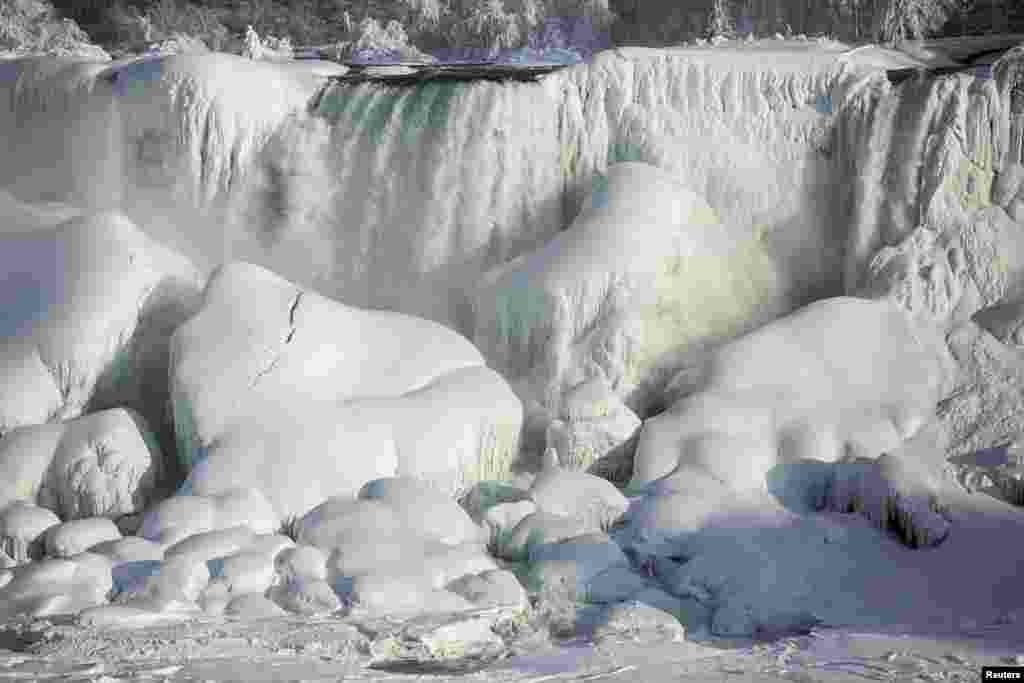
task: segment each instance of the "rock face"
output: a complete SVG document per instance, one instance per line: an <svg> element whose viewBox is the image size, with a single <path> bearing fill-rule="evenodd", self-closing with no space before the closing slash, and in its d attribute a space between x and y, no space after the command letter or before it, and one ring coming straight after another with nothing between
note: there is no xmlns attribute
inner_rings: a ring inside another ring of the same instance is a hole
<svg viewBox="0 0 1024 683"><path fill-rule="evenodd" d="M7 312L0 327L0 435L16 427L77 418L85 411L120 406L136 409L158 433L169 437L171 428L164 411L167 399L168 344L172 331L194 312L202 286L202 276L186 259L148 238L120 213L105 212L72 219L53 228L40 228L14 236L5 235L0 257L0 272L5 272L5 285L0 293L0 307Z"/></svg>
<svg viewBox="0 0 1024 683"><path fill-rule="evenodd" d="M197 494L213 494L241 486L262 489L282 518L302 515L332 495L356 493L368 480L406 474L431 481L448 494L476 481L507 475L515 457L523 410L517 398L466 339L436 323L399 314L351 308L299 288L258 266L236 263L222 267L210 278L200 313L177 331L173 339L172 393L180 456L191 469L186 488Z"/></svg>
<svg viewBox="0 0 1024 683"><path fill-rule="evenodd" d="M723 232L707 202L652 165L626 161L609 167L606 187L597 187L572 225L537 251L526 253L485 274L475 296L475 341L491 364L511 380L524 383L527 393L556 415L566 391L592 377L603 376L619 395L626 395L648 379L658 363L693 336L707 335L707 325L720 334L734 332L753 317L763 294L774 286L774 275L766 257L714 242L711 236ZM710 325L707 311L719 305L702 299L702 312L689 308L697 298L694 270L702 268L712 272L726 298L720 303L729 310L715 312L724 325ZM756 281L757 292L742 291L732 277L741 269L747 286Z"/></svg>
<svg viewBox="0 0 1024 683"><path fill-rule="evenodd" d="M0 439L0 507L16 500L38 504L52 510L66 520L98 516L115 517L141 512L150 501L164 468L161 450L142 417L133 411L124 409L110 409L65 422L16 428Z"/></svg>

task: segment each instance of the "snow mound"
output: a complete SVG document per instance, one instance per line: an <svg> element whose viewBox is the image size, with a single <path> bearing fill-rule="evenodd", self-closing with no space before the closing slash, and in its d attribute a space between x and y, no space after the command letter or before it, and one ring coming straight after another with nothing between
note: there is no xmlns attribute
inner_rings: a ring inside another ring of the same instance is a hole
<svg viewBox="0 0 1024 683"><path fill-rule="evenodd" d="M722 229L706 201L677 182L669 173L649 164L626 162L610 166L605 187L597 186L573 224L537 251L524 254L485 274L475 296L475 340L492 364L513 380L528 383L532 396L552 412L559 412L563 392L590 378L601 374L619 394L625 393L642 381L662 355L679 348L712 311L738 325L749 321L756 306L742 290L755 282L756 296L773 287L771 266L755 257L753 263L722 240ZM717 280L728 314L715 310L716 304L703 299L699 310L694 308L688 292L698 285L700 274Z"/></svg>
<svg viewBox="0 0 1024 683"><path fill-rule="evenodd" d="M60 423L15 428L0 439L0 468L6 485L0 485L0 505L16 500L35 503L52 510L66 521L86 517L116 517L141 512L151 500L164 468L161 451L141 416L130 410L115 408Z"/></svg>
<svg viewBox="0 0 1024 683"><path fill-rule="evenodd" d="M531 498L539 510L549 514L582 519L588 528L604 528L612 526L628 508L628 500L612 483L600 477L584 472L575 471L559 467L548 467L537 476L530 488Z"/></svg>
<svg viewBox="0 0 1024 683"><path fill-rule="evenodd" d="M45 546L47 555L51 557L67 559L84 552L98 544L121 539L121 535L115 524L106 518L93 517L65 522L50 528L45 535Z"/></svg>
<svg viewBox="0 0 1024 683"><path fill-rule="evenodd" d="M171 431L164 409L167 400L168 344L171 332L194 311L202 285L201 276L186 259L150 239L121 213L101 212L70 220L55 227L5 235L0 264L5 286L0 289L0 304L7 313L0 329L0 434L17 427L78 418L84 411L119 406L136 410L159 434ZM88 440L108 430L103 442L137 467L157 453L155 447L142 448L140 433L125 412L114 412L57 429L68 433L62 451L64 458L77 459L90 453ZM98 504L133 508L139 501L130 501L135 489L125 478L119 488L90 502L88 494L79 501L63 500L68 512ZM72 482L54 482L57 494L68 495Z"/></svg>
<svg viewBox="0 0 1024 683"><path fill-rule="evenodd" d="M916 322L889 302L842 297L818 301L710 352L696 368L683 373L692 393L644 425L638 441L632 486L640 487L676 471L704 470L732 488L764 488L767 471L778 463L809 459L834 462L847 451L873 458L900 446L934 416L936 405L951 385L955 370L940 332Z"/></svg>
<svg viewBox="0 0 1024 683"><path fill-rule="evenodd" d="M109 559L86 552L72 559L46 559L11 569L0 591L0 615L7 619L19 614L27 614L34 617L76 613L84 609L104 604L113 587Z"/></svg>
<svg viewBox="0 0 1024 683"><path fill-rule="evenodd" d="M45 548L44 532L60 523L59 517L51 510L21 501L16 501L4 507L0 514L0 550L18 564L33 560L41 559Z"/></svg>
<svg viewBox="0 0 1024 683"><path fill-rule="evenodd" d="M500 478L509 471L516 453L523 408L502 377L488 368L470 341L436 323L399 314L352 308L302 289L258 266L238 263L221 267L209 280L201 310L173 336L172 390L180 456L191 469L185 486L193 493L207 495L239 487L256 487L269 497L281 519L301 516L331 496L356 492L368 481L402 474L422 478L449 494L482 479Z"/></svg>
<svg viewBox="0 0 1024 683"><path fill-rule="evenodd" d="M253 489L235 489L220 494L208 496L190 495L177 495L162 501L148 510L143 518L138 535L144 538L168 547L201 533L244 526L255 534L274 534L280 527L280 519L268 501L261 492Z"/></svg>

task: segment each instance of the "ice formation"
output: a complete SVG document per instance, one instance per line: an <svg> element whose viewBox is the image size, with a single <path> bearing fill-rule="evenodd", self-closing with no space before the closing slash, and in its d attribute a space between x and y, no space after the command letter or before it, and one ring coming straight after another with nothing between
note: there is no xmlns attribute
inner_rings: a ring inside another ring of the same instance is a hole
<svg viewBox="0 0 1024 683"><path fill-rule="evenodd" d="M343 68L323 63L273 63L213 53L132 58L111 63L31 58L0 62L0 155L20 161L0 168L2 305L8 314L0 348L0 565L0 614L79 614L81 624L142 625L200 616L368 615L460 610L461 617L426 616L376 639L371 650L378 663L501 649L498 615L547 613L553 630L613 639L624 633L774 635L808 632L822 613L865 620L850 601L872 598L864 574L891 568L917 606L931 596L911 585L928 560L899 556L876 526L894 529L906 545L974 552L997 536L964 515L953 530L937 475L948 452L969 453L1019 434L1022 275L1019 215L1023 207L1019 54L997 63L991 79L968 73L890 84L880 69L921 64L891 51L806 43L608 51L531 84L434 82L403 88L326 81ZM188 471L178 494L149 506L160 451ZM1004 497L1019 503L1020 472L1009 465L992 473ZM630 498L595 472L631 476ZM156 448L138 414L160 435Z"/></svg>
<svg viewBox="0 0 1024 683"><path fill-rule="evenodd" d="M347 306L303 289L256 265L232 262L218 270L208 282L200 312L177 330L172 340L172 395L180 458L190 470L184 487L198 495L223 493L239 487L260 489L270 500L281 519L301 516L332 495L355 494L368 480L408 474L431 481L450 494L479 480L507 477L516 458L522 408L504 380L489 367L469 341L438 323L397 313L364 310Z"/></svg>

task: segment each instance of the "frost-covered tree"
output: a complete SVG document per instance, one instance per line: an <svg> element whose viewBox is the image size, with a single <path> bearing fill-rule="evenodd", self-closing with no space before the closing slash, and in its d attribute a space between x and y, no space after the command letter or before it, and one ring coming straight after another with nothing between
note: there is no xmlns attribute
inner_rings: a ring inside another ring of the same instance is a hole
<svg viewBox="0 0 1024 683"><path fill-rule="evenodd" d="M733 37L735 34L735 27L729 0L713 0L712 6L709 12L706 33L708 38L721 37Z"/></svg>
<svg viewBox="0 0 1024 683"><path fill-rule="evenodd" d="M875 16L875 36L878 41L887 44L893 44L910 39L920 39L932 34L940 28L957 8L956 0L887 0L882 11Z"/></svg>

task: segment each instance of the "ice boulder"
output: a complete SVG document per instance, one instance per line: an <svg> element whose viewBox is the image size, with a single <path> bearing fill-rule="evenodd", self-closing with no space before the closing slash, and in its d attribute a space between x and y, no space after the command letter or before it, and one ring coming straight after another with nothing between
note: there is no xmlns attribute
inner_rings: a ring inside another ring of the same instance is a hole
<svg viewBox="0 0 1024 683"><path fill-rule="evenodd" d="M48 556L58 558L68 558L82 553L98 544L110 541L115 541L121 538L121 534L113 522L105 518L95 517L69 521L50 528L45 535L45 548Z"/></svg>
<svg viewBox="0 0 1024 683"><path fill-rule="evenodd" d="M641 425L640 418L617 397L602 376L592 378L569 390L564 396L559 419L552 421L546 429L546 446L553 448L559 453L564 466L576 468L589 468L603 458L610 459L622 450Z"/></svg>
<svg viewBox="0 0 1024 683"><path fill-rule="evenodd" d="M21 563L41 558L45 548L44 534L50 528L60 524L60 519L51 510L21 501L17 501L4 507L0 514L0 550L17 563Z"/></svg>
<svg viewBox="0 0 1024 683"><path fill-rule="evenodd" d="M149 238L121 213L103 212L72 219L52 228L5 235L0 258L0 305L6 313L0 326L0 435L18 427L76 418L86 411L122 406L137 410L158 433L171 432L164 410L168 397L168 344L172 331L195 311L202 286L202 275L184 258Z"/></svg>
<svg viewBox="0 0 1024 683"><path fill-rule="evenodd" d="M268 501L259 491L252 489L234 489L213 496L176 495L159 503L146 512L139 530L139 536L168 547L195 535L207 532L242 526L254 534L274 534L279 530L281 522Z"/></svg>
<svg viewBox="0 0 1024 683"><path fill-rule="evenodd" d="M598 529L610 527L628 508L628 499L609 481L588 473L559 467L548 467L537 476L530 489L531 497L539 510L549 514L582 519L588 528Z"/></svg>
<svg viewBox="0 0 1024 683"><path fill-rule="evenodd" d="M485 540L482 529L476 525L466 512L454 499L422 481L412 477L393 477L374 480L366 483L359 491L358 498L368 500L377 500L390 506L406 526L422 537L435 540L445 544L454 545L467 542L481 542Z"/></svg>
<svg viewBox="0 0 1024 683"><path fill-rule="evenodd" d="M48 559L24 565L8 571L12 574L0 590L0 614L5 620L22 613L37 617L61 614L73 614L87 608L105 604L113 587L110 561L103 557L86 553L71 559Z"/></svg>
<svg viewBox="0 0 1024 683"><path fill-rule="evenodd" d="M631 486L642 486L674 472L707 473L731 489L764 489L768 470L778 463L809 459L834 462L847 453L873 458L897 448L921 429L935 414L935 407L955 379L955 367L939 330L915 321L890 302L841 297L817 301L760 329L720 346L704 358L700 366L685 373L691 392L664 413L645 422L638 443Z"/></svg>
<svg viewBox="0 0 1024 683"><path fill-rule="evenodd" d="M720 224L707 202L657 167L637 162L612 164L604 181L600 180L572 225L538 250L523 254L483 275L474 298L475 322L474 340L490 362L511 380L525 382L531 396L556 414L564 391L592 377L603 376L621 396L645 381L663 360L695 337L735 333L760 315L776 284L776 274L758 238L737 241Z"/></svg>
<svg viewBox="0 0 1024 683"><path fill-rule="evenodd" d="M175 333L172 342L172 393L180 456L191 469L186 486L192 493L206 495L241 486L257 488L269 497L281 519L301 516L331 496L354 494L369 480L399 475L419 477L451 494L476 481L507 474L516 455L523 410L517 398L468 340L439 324L401 314L352 308L302 289L258 266L233 262L217 270L208 282L201 311Z"/></svg>
<svg viewBox="0 0 1024 683"><path fill-rule="evenodd" d="M117 517L142 511L151 499L164 468L161 451L143 418L132 410L114 408L63 422L15 428L0 439L0 506L16 500L35 503L52 510L67 520L96 516Z"/></svg>

